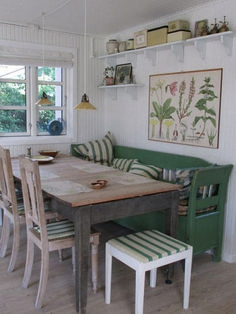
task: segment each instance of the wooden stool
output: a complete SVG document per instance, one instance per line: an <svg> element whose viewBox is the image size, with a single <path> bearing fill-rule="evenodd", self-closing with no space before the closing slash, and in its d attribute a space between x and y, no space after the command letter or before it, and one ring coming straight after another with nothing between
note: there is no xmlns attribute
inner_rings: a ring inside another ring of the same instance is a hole
<svg viewBox="0 0 236 314"><path fill-rule="evenodd" d="M185 259L184 291L183 304L184 309L188 309L189 303L190 285L192 261L192 247L178 240L164 234L156 230L150 230L136 233L109 240L106 244L106 260L105 283L105 303L110 305L111 292L112 257L116 258L136 271L135 314L142 314L143 312L144 296L145 272L150 270L150 287L156 287L156 272L157 268L166 265Z"/></svg>

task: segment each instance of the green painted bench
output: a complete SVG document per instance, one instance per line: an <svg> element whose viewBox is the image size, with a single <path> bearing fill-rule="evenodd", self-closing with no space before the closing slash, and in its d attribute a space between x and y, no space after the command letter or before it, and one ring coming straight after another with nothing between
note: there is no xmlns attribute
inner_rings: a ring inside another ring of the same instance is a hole
<svg viewBox="0 0 236 314"><path fill-rule="evenodd" d="M114 148L114 158L138 159L140 163L157 166L167 172L167 177L171 172L175 173L176 169L189 169L194 168L193 176L190 185L187 209L184 213L179 212L178 218L177 235L178 239L192 245L194 250L194 254L212 250L215 261L220 261L222 252L222 243L224 219L224 210L227 194L227 188L230 174L233 166L229 164L227 165L214 165L200 158L163 152L154 151L143 149L116 145ZM157 212L144 215L139 215L132 217L119 220L115 222L135 231L141 231L145 229L158 229L163 232L165 228L165 214L161 212ZM71 144L71 154L75 156L80 157L74 149L77 144Z"/></svg>

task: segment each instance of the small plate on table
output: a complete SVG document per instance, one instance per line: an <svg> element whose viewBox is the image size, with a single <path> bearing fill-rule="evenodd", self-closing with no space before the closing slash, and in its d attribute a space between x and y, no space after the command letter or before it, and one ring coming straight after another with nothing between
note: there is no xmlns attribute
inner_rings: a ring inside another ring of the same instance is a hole
<svg viewBox="0 0 236 314"><path fill-rule="evenodd" d="M36 161L38 161L39 164L43 164L51 162L53 159L54 161L54 158L50 156L46 156L38 155L37 156L33 156L32 155L31 160Z"/></svg>

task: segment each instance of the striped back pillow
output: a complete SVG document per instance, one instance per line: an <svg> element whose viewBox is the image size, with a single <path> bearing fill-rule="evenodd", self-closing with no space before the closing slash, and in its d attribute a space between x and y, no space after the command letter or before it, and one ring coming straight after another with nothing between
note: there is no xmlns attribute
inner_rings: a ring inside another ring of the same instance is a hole
<svg viewBox="0 0 236 314"><path fill-rule="evenodd" d="M136 159L131 159L119 158L115 158L113 161L113 168L121 170L125 172L129 171L130 168L134 161L139 161Z"/></svg>
<svg viewBox="0 0 236 314"><path fill-rule="evenodd" d="M112 137L110 132L108 132L104 137L102 140L97 140L91 141L87 143L88 153L89 159L94 161L96 163L98 162L104 165L111 166L114 157L113 152L113 148Z"/></svg>
<svg viewBox="0 0 236 314"><path fill-rule="evenodd" d="M152 165L148 165L142 164L136 161L134 161L131 166L129 172L130 173L139 175L147 177L153 179L157 179L161 176L162 170L162 169Z"/></svg>
<svg viewBox="0 0 236 314"><path fill-rule="evenodd" d="M113 149L112 136L110 132L108 132L104 137L102 140L97 140L89 141L89 142L77 145L74 149L81 157L82 158L87 160L101 163L101 164L111 166L114 157L113 154Z"/></svg>

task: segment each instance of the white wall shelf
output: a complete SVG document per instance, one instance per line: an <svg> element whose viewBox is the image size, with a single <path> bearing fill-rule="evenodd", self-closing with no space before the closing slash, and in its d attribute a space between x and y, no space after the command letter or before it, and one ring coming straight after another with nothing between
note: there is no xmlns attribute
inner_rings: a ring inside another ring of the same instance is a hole
<svg viewBox="0 0 236 314"><path fill-rule="evenodd" d="M106 90L112 99L115 100L117 99L117 89L125 89L126 93L130 94L133 99L136 100L137 98L137 89L138 87L142 87L145 85L143 84L123 84L119 85L101 85L97 87L101 89L106 89Z"/></svg>
<svg viewBox="0 0 236 314"><path fill-rule="evenodd" d="M185 41L185 45L193 44L199 52L200 55L202 59L204 59L206 54L206 46L208 42L213 41L219 40L222 43L226 50L227 55L231 56L232 55L233 41L234 34L232 31L228 31L228 32L217 33L215 34L199 37L189 39Z"/></svg>
<svg viewBox="0 0 236 314"><path fill-rule="evenodd" d="M158 50L166 49L170 49L175 55L179 63L184 61L184 48L189 45L193 44L199 52L202 59L206 58L205 57L206 51L206 44L211 41L215 41L218 40L224 45L226 49L227 55L232 55L233 41L234 34L231 30L227 32L224 32L205 36L192 38L191 39L163 44L142 48L138 49L130 50L119 53L111 54L109 55L99 56L98 59L106 59L107 62L113 65L117 64L118 58L124 56L134 65L132 66L136 66L136 59L138 54L144 53L147 58L151 60L152 64L155 65L156 61L156 54Z"/></svg>

